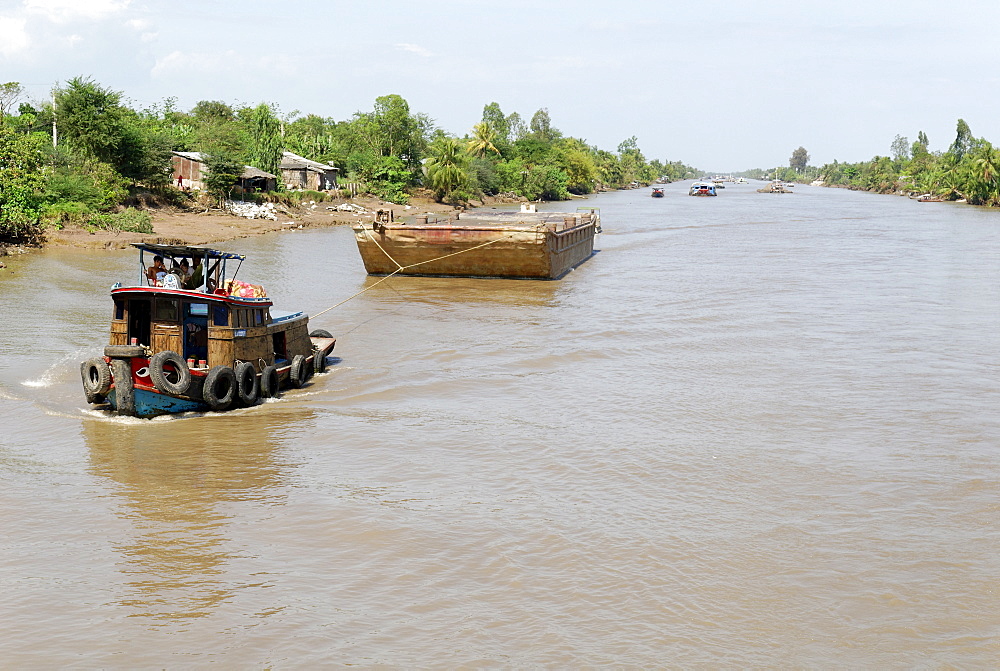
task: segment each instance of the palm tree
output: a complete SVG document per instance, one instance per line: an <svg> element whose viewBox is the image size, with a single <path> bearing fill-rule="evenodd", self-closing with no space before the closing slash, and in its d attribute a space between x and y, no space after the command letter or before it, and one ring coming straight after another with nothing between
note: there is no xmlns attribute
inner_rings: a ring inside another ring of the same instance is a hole
<svg viewBox="0 0 1000 671"><path fill-rule="evenodd" d="M446 195L467 184L468 178L466 171L468 155L457 138L441 137L433 142L429 148L431 156L424 162L424 171L427 177L429 185L440 202Z"/></svg>
<svg viewBox="0 0 1000 671"><path fill-rule="evenodd" d="M472 130L473 134L472 139L468 140L467 145L468 152L474 156L481 158L485 156L487 151L491 151L499 155L500 153L494 143L497 138L497 134L488 122L483 121L474 125Z"/></svg>

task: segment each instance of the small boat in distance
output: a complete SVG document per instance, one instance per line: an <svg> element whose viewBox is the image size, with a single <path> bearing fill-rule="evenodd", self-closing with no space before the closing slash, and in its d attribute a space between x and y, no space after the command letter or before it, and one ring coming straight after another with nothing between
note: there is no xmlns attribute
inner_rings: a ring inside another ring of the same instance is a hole
<svg viewBox="0 0 1000 671"><path fill-rule="evenodd" d="M942 202L945 200L939 196L928 193L919 196L915 199L919 202Z"/></svg>
<svg viewBox="0 0 1000 671"><path fill-rule="evenodd" d="M367 273L374 275L402 274L409 275L533 279L558 279L594 255L594 238L600 231L600 209L582 206L577 212L536 212L534 204L525 203L519 211L457 212L454 219L433 222L428 215L417 215L413 223L396 221L391 210L379 210L373 223L360 223L353 226L357 245Z"/></svg>
<svg viewBox="0 0 1000 671"><path fill-rule="evenodd" d="M704 182L696 182L689 188L689 196L717 196L716 187L712 184Z"/></svg>
<svg viewBox="0 0 1000 671"><path fill-rule="evenodd" d="M113 307L109 343L102 356L82 362L81 373L86 400L93 405L108 405L116 414L143 418L172 413L226 409L254 405L261 398L278 396L282 387L302 387L314 372L322 372L336 340L323 329L308 333L308 316L303 312L281 312L272 309L272 302L262 287L235 280L244 255L195 246L132 243L139 251L139 280L136 286L113 285L111 292ZM240 262L233 274L227 276L227 262ZM143 253L153 253L154 261L147 269Z"/></svg>
<svg viewBox="0 0 1000 671"><path fill-rule="evenodd" d="M662 187L652 187L651 197L656 198L664 198L664 192Z"/></svg>

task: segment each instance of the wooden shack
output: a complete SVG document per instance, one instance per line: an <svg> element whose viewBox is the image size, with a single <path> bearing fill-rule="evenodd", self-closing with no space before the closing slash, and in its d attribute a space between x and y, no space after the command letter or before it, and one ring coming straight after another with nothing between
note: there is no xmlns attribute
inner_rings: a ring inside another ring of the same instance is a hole
<svg viewBox="0 0 1000 671"><path fill-rule="evenodd" d="M338 188L338 182L337 177L340 169L330 165L304 158L291 152L284 151L280 168L283 182L287 188L294 189L325 190Z"/></svg>

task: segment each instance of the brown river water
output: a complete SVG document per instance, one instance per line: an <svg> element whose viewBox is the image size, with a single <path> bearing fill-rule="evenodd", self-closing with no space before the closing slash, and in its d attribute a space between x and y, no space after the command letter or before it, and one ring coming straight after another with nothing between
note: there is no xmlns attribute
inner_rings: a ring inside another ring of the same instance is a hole
<svg viewBox="0 0 1000 671"><path fill-rule="evenodd" d="M599 253L558 282L395 277L310 322L339 338L329 370L278 400L231 413L138 420L87 409L78 367L107 343L113 282L135 280L137 254L56 249L10 259L0 278L0 589L0 666L7 668L309 668L345 665L393 668L765 667L996 668L1000 648L1000 212L808 186L788 195L755 193L756 185L730 185L716 198L688 198L685 184L674 184L660 200L641 190L603 194L586 202L603 210ZM319 312L377 281L366 276L348 227L270 234L217 245L248 256L239 277L265 285L278 308Z"/></svg>

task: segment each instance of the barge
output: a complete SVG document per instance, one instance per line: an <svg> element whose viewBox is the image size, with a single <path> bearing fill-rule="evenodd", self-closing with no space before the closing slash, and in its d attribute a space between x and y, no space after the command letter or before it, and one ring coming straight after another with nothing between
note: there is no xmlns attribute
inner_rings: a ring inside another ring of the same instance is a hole
<svg viewBox="0 0 1000 671"><path fill-rule="evenodd" d="M413 223L396 222L391 211L379 210L373 223L358 223L353 228L358 248L366 270L371 275L405 274L410 275L531 279L558 279L594 255L594 238L601 230L599 208L581 208L575 212L536 212L533 205L522 205L521 211L460 213L452 220L431 222L429 215L418 215Z"/></svg>
<svg viewBox="0 0 1000 671"><path fill-rule="evenodd" d="M91 404L108 407L118 415L145 417L191 411L220 411L253 405L263 398L278 396L283 388L302 387L314 372L322 372L336 340L325 330L309 331L306 313L276 311L262 287L235 280L239 265L229 277L226 265L244 261L245 256L203 247L134 243L139 252L139 283L134 286L114 285L111 291L113 306L109 343L101 356L82 363L81 374L86 399ZM146 266L146 253L153 254L153 265Z"/></svg>

